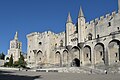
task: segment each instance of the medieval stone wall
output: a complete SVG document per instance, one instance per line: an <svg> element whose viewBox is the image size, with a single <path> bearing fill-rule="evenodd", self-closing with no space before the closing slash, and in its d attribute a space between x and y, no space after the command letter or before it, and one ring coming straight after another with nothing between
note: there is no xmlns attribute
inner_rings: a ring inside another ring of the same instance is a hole
<svg viewBox="0 0 120 80"><path fill-rule="evenodd" d="M106 15L86 23L85 21L85 17L83 13L82 8L80 8L78 19L76 25L73 24L72 19L69 12L66 24L66 31L58 34L56 34L50 31L48 31L41 33L36 33L38 32L32 33L27 35L28 43L28 53L27 58L29 66L31 63L32 65L30 66L44 66L48 67L52 66L57 67L76 66L76 67L83 66L90 66L109 65L117 63L120 61L120 15L119 11L118 13L114 11L112 14L106 14Z"/></svg>

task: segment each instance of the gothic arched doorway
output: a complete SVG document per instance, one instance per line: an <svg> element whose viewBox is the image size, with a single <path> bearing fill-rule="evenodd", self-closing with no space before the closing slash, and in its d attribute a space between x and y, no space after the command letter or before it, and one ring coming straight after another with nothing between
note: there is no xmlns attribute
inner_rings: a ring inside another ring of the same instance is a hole
<svg viewBox="0 0 120 80"><path fill-rule="evenodd" d="M91 47L87 45L87 47L86 45L83 49L83 53L84 65L91 65Z"/></svg>
<svg viewBox="0 0 120 80"><path fill-rule="evenodd" d="M105 54L104 49L105 51L104 46L102 43L97 43L94 48L94 54L95 58L94 56L95 60L95 64L105 64Z"/></svg>
<svg viewBox="0 0 120 80"><path fill-rule="evenodd" d="M65 50L63 52L63 65L64 67L68 65L68 52L69 51Z"/></svg>
<svg viewBox="0 0 120 80"><path fill-rule="evenodd" d="M108 55L109 53L109 63L113 63L118 62L120 61L120 41L118 40L114 40L110 41L110 43L108 45L109 51Z"/></svg>
<svg viewBox="0 0 120 80"><path fill-rule="evenodd" d="M61 55L59 51L58 50L55 54L55 66L59 66L60 68L61 64Z"/></svg>
<svg viewBox="0 0 120 80"><path fill-rule="evenodd" d="M71 64L73 64L70 66L79 67L80 65L80 49L76 46L72 48L71 51L71 56L70 54L72 62Z"/></svg>
<svg viewBox="0 0 120 80"><path fill-rule="evenodd" d="M73 59L72 64L73 67L80 67L80 60L78 58L74 58L76 59Z"/></svg>
<svg viewBox="0 0 120 80"><path fill-rule="evenodd" d="M41 50L39 50L36 55L36 62L38 66L42 66L43 64L42 59L43 61L43 54Z"/></svg>

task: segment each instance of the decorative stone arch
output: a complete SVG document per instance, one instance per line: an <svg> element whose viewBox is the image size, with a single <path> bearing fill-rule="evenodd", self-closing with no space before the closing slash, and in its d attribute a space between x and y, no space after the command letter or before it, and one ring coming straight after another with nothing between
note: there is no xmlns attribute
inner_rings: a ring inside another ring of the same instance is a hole
<svg viewBox="0 0 120 80"><path fill-rule="evenodd" d="M68 50L64 50L63 53L63 67L64 67L68 66L68 62L69 54Z"/></svg>
<svg viewBox="0 0 120 80"><path fill-rule="evenodd" d="M43 60L42 62L43 58L43 52L40 50L39 49L36 55L36 59L37 65L42 66L43 62L42 64Z"/></svg>
<svg viewBox="0 0 120 80"><path fill-rule="evenodd" d="M41 50L38 50L37 54L39 53L43 53L42 52Z"/></svg>
<svg viewBox="0 0 120 80"><path fill-rule="evenodd" d="M91 47L89 45L85 45L83 49L83 57L84 65L91 65Z"/></svg>
<svg viewBox="0 0 120 80"><path fill-rule="evenodd" d="M80 66L80 48L76 46L74 46L70 51L70 59L72 60L71 65L71 66L78 67Z"/></svg>
<svg viewBox="0 0 120 80"><path fill-rule="evenodd" d="M109 64L113 64L120 61L120 41L116 39L111 40L108 44L108 52L109 58L108 56L109 60Z"/></svg>
<svg viewBox="0 0 120 80"><path fill-rule="evenodd" d="M6 57L6 60L9 60L9 57Z"/></svg>
<svg viewBox="0 0 120 80"><path fill-rule="evenodd" d="M57 51L55 54L55 66L59 67L62 65L61 61L62 63L61 59L61 55L60 51Z"/></svg>
<svg viewBox="0 0 120 80"><path fill-rule="evenodd" d="M97 64L100 65L104 65L105 63L105 48L103 43L97 43L94 47L94 61L97 66Z"/></svg>

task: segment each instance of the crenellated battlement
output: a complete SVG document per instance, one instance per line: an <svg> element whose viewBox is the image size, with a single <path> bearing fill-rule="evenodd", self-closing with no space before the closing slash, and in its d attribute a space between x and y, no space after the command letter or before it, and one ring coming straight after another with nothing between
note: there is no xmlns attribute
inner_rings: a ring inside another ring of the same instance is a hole
<svg viewBox="0 0 120 80"><path fill-rule="evenodd" d="M66 34L64 33L66 32L62 32L57 35L59 36Z"/></svg>
<svg viewBox="0 0 120 80"><path fill-rule="evenodd" d="M99 18L97 18L96 17L95 22L98 22L99 20Z"/></svg>
<svg viewBox="0 0 120 80"><path fill-rule="evenodd" d="M106 14L106 19L109 20L111 16L109 15L111 14Z"/></svg>
<svg viewBox="0 0 120 80"><path fill-rule="evenodd" d="M29 37L39 34L37 32L33 32L29 34L26 36Z"/></svg>
<svg viewBox="0 0 120 80"><path fill-rule="evenodd" d="M113 11L111 16L113 17L117 14L116 11Z"/></svg>
<svg viewBox="0 0 120 80"><path fill-rule="evenodd" d="M103 20L104 18L104 16L101 16L99 22Z"/></svg>
<svg viewBox="0 0 120 80"><path fill-rule="evenodd" d="M88 25L89 26L95 24L95 26L99 24L103 24L100 22L103 22L105 20L109 20L109 21L113 18L119 14L115 12L117 11L113 11L110 15L110 13L105 15L106 16L102 16L98 18L96 18L96 19L89 22L86 22L86 29Z"/></svg>
<svg viewBox="0 0 120 80"><path fill-rule="evenodd" d="M91 23L87 22L86 25L87 26Z"/></svg>
<svg viewBox="0 0 120 80"><path fill-rule="evenodd" d="M94 24L94 20L92 20L91 22L90 20L90 25Z"/></svg>

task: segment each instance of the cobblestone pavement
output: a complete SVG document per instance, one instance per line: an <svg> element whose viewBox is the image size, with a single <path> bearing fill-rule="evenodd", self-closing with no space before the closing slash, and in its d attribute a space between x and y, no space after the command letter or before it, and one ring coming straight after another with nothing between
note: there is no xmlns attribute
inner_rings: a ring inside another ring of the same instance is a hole
<svg viewBox="0 0 120 80"><path fill-rule="evenodd" d="M76 73L56 73L58 72L50 73L37 72L25 71L9 71L11 72L7 71L0 71L0 80L120 80L120 74L90 74Z"/></svg>

